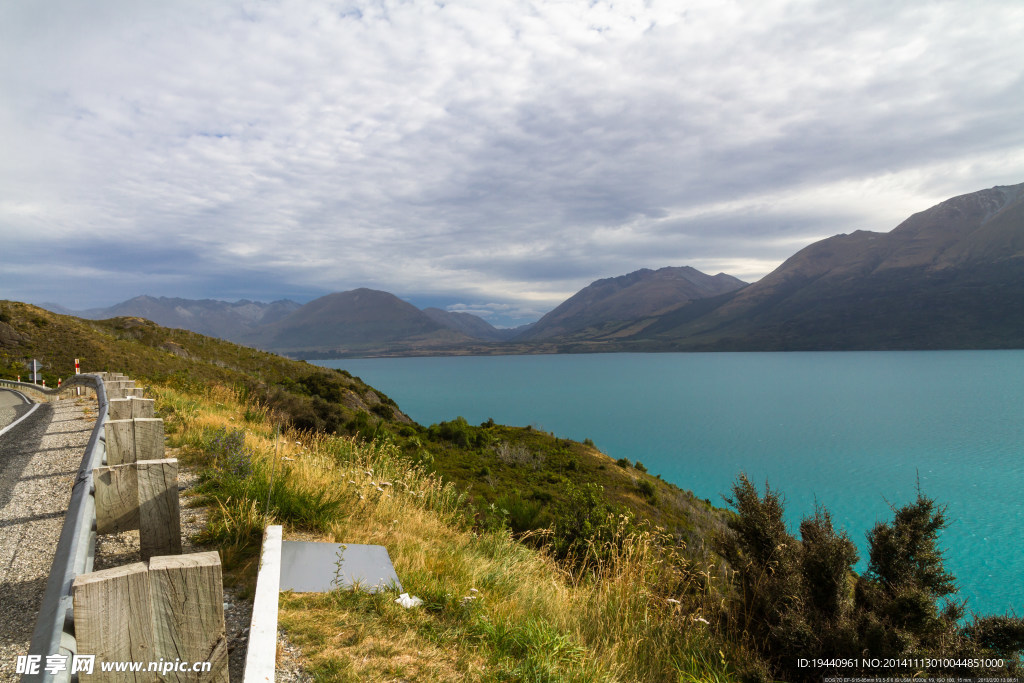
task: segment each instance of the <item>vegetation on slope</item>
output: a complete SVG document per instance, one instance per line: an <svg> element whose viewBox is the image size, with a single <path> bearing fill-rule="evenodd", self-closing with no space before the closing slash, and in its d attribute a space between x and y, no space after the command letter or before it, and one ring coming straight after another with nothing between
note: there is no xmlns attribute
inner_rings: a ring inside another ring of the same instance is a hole
<svg viewBox="0 0 1024 683"><path fill-rule="evenodd" d="M1020 673L1024 620L1010 615L964 620L935 540L945 521L940 507L925 497L895 511L893 523L877 525L869 534L870 564L863 577L852 572L856 552L846 536L835 531L824 508L801 525L799 541L784 528L780 495L767 489L763 497L741 476L728 514L648 474L642 464L612 460L591 447L528 428L468 424L460 418L427 427L413 423L387 398L351 376L131 318L88 323L12 302L0 302L0 374L24 374L27 360L36 357L52 370L82 358L84 368L118 370L149 381L172 445L201 472L203 495L213 511L205 535L241 580L251 577L262 531L268 523L284 523L288 536L387 545L406 589L424 599L424 609L405 611L386 594L345 593L284 597L282 621L322 681L398 677L416 680L817 680L824 669L797 663L816 656L861 662L842 668L867 675L882 673L862 658L891 658L914 662L898 669L901 675Z"/></svg>
<svg viewBox="0 0 1024 683"><path fill-rule="evenodd" d="M279 435L267 409L222 386L186 390L154 385L153 391L168 428L169 443L180 448L182 460L200 468L202 493L213 508L204 540L217 544L234 577L252 576L261 533L268 523L284 523L289 538L386 545L405 590L423 599L424 606L407 611L394 603L395 593L341 592L282 596L281 624L306 656L309 670L317 680L567 680L731 680L738 654L725 647L696 609L709 594L699 568L670 552L677 545L660 531L626 517L606 516L599 521L609 541L586 544L573 569L519 542L507 527L484 528L467 515L465 494L404 456L392 443L292 430Z"/></svg>

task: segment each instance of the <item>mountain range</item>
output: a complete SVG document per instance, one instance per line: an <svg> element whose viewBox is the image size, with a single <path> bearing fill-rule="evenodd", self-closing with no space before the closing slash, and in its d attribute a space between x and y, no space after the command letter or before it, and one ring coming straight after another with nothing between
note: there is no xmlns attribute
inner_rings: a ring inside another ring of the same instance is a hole
<svg viewBox="0 0 1024 683"><path fill-rule="evenodd" d="M805 247L755 284L722 273L710 276L688 266L645 270L593 282L531 325L511 330L497 329L478 316L432 308L421 310L387 292L365 289L330 294L303 305L288 300L270 303L137 297L109 308L75 312L50 303L49 310L95 319L123 316L145 317L165 327L178 327L298 357L319 358L352 355L388 355L696 350L802 350L1024 348L1024 183L960 195L912 216L889 232L860 231L833 236Z"/></svg>

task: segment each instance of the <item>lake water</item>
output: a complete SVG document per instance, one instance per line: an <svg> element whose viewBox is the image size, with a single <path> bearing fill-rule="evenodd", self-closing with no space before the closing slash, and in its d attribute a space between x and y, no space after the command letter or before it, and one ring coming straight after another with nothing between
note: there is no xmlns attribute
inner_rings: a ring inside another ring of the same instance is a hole
<svg viewBox="0 0 1024 683"><path fill-rule="evenodd" d="M865 533L878 521L891 521L891 508L913 501L917 488L948 507L949 525L941 538L948 568L959 580L960 594L977 613L1024 612L1024 351L956 351L948 352L738 353L694 354L615 354L334 360L317 363L343 368L392 397L412 419L427 425L461 415L474 424L493 418L499 423L534 427L576 440L590 439L611 457L642 461L650 471L719 505L740 472L745 472L761 489L766 481L786 496L788 521L794 534L802 516L813 513L815 501L825 505L860 548L862 570L866 562Z"/></svg>

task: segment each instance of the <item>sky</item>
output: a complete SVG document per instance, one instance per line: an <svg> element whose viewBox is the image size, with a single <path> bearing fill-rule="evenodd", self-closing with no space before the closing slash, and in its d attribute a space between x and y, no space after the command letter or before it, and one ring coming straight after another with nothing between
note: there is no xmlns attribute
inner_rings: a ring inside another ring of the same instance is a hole
<svg viewBox="0 0 1024 683"><path fill-rule="evenodd" d="M594 280L648 268L686 265L755 282L814 240L859 229L889 231L910 215L952 196L1024 181L1024 5L1018 1L758 0L467 0L461 1L195 0L4 0L0 5L0 298L60 304L73 309L106 306L140 295L198 298L308 301L326 293L364 287L387 290L414 303L477 313L501 327L533 320Z"/></svg>

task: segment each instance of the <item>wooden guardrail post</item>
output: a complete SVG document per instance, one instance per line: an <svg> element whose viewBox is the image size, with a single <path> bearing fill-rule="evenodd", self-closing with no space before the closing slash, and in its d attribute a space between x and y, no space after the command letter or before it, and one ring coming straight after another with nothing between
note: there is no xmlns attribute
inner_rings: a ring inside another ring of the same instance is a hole
<svg viewBox="0 0 1024 683"><path fill-rule="evenodd" d="M93 478L95 489L96 533L100 535L118 533L139 528L139 501L137 471L134 463L101 467L93 469Z"/></svg>
<svg viewBox="0 0 1024 683"><path fill-rule="evenodd" d="M153 557L148 564L139 563L77 576L73 584L74 619L78 654L96 656L93 673L88 680L105 681L178 681L225 682L229 681L227 640L225 630L221 563L216 551L168 557ZM141 664L141 672L101 672L103 662L135 662ZM208 665L209 671L201 672L191 670L194 664ZM189 671L176 671L172 665L182 663ZM160 671L150 670L150 663L156 663Z"/></svg>
<svg viewBox="0 0 1024 683"><path fill-rule="evenodd" d="M113 399L108 402L108 414L110 420L120 420L138 418L155 418L154 399L141 398L132 396L123 398Z"/></svg>
<svg viewBox="0 0 1024 683"><path fill-rule="evenodd" d="M140 532L140 553L144 561L155 555L181 554L180 505L177 483L178 463L177 459L158 459L97 468L93 472L96 502L96 525L98 534L107 534L136 529Z"/></svg>
<svg viewBox="0 0 1024 683"><path fill-rule="evenodd" d="M157 659L155 655L151 610L151 592L147 565L142 562L129 565L78 575L73 582L73 597L76 649L79 654L94 655L98 661L134 662L147 662ZM103 672L95 665L93 675L88 679L96 681L151 681L155 678L150 672Z"/></svg>
<svg viewBox="0 0 1024 683"><path fill-rule="evenodd" d="M109 420L104 424L107 458L107 465L118 465L136 461L135 450L134 425L131 420Z"/></svg>
<svg viewBox="0 0 1024 683"><path fill-rule="evenodd" d="M136 461L162 459L164 455L164 427L163 420L158 418L133 418L135 441Z"/></svg>
<svg viewBox="0 0 1024 683"><path fill-rule="evenodd" d="M168 555L181 554L180 508L177 481L178 463L176 459L162 459L141 461L135 463L137 471L138 510L140 537L140 553L144 560L159 554Z"/></svg>
<svg viewBox="0 0 1024 683"><path fill-rule="evenodd" d="M168 681L228 681L228 654L223 605L223 585L220 559L216 551L169 557L153 557L149 563L153 613L154 648L156 656L169 660L179 658L184 661L212 663L211 671L198 677L190 673L177 677L174 672L165 676Z"/></svg>
<svg viewBox="0 0 1024 683"><path fill-rule="evenodd" d="M162 418L133 418L118 420L108 420L105 426L108 465L116 465L145 460L162 459L164 454L164 434Z"/></svg>

